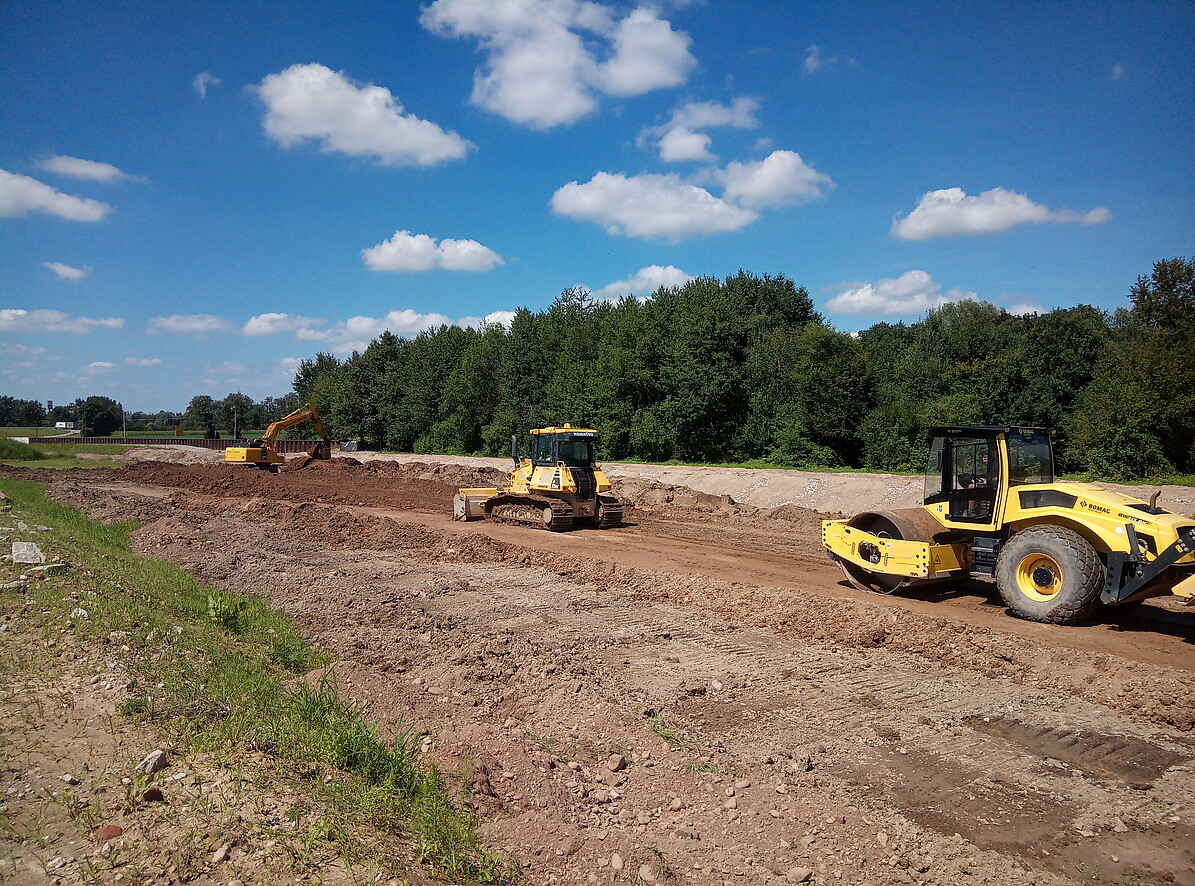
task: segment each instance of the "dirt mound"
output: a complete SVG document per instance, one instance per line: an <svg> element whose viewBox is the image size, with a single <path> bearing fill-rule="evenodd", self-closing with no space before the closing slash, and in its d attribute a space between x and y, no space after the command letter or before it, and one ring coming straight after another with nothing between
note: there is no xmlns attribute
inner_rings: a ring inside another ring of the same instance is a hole
<svg viewBox="0 0 1195 886"><path fill-rule="evenodd" d="M223 453L218 450L214 450L198 447L181 445L174 447L140 447L126 451L118 459L136 462L148 461L181 464L214 464L223 462Z"/></svg>

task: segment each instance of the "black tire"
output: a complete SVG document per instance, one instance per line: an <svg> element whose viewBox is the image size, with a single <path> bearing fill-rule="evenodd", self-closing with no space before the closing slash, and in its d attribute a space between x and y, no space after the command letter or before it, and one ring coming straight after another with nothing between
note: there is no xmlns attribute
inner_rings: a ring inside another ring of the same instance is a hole
<svg viewBox="0 0 1195 886"><path fill-rule="evenodd" d="M997 584L1003 601L1014 614L1028 620L1065 625L1079 624L1089 619L1099 606L1105 577L1104 566L1092 545L1074 530L1058 525L1040 525L1018 532L1001 548L997 563Z"/></svg>

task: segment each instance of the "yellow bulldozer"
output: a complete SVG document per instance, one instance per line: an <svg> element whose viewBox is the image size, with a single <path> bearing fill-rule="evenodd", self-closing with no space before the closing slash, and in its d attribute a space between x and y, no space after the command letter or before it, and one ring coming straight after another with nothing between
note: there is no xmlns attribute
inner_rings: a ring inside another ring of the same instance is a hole
<svg viewBox="0 0 1195 886"><path fill-rule="evenodd" d="M286 458L277 451L277 436L282 431L311 421L322 439L307 450L306 459L300 464L293 466L291 470L297 470L307 466L313 460L326 460L331 458L331 441L320 417L312 404L306 404L304 408L298 409L269 425L265 433L245 447L229 447L225 449L225 463L248 464L277 473L281 471Z"/></svg>
<svg viewBox="0 0 1195 886"><path fill-rule="evenodd" d="M1085 483L1054 482L1053 429L993 426L932 427L923 507L860 513L848 519L823 521L822 539L829 556L840 564L852 586L885 594L934 582L978 577L994 579L1009 611L1028 620L1070 625L1089 619L1100 606L1119 606L1170 593L1192 604L1195 599L1195 519L1157 507L1157 494L1148 502Z"/></svg>
<svg viewBox="0 0 1195 886"><path fill-rule="evenodd" d="M611 483L593 459L597 432L589 428L575 428L567 423L561 427L548 427L531 430L533 450L530 458L520 458L517 435L512 437L511 455L515 464L504 487L460 488L454 497L453 514L455 520L487 519L534 526L554 531L567 530L578 522L601 528L618 526L623 520L623 508L618 498L610 494Z"/></svg>

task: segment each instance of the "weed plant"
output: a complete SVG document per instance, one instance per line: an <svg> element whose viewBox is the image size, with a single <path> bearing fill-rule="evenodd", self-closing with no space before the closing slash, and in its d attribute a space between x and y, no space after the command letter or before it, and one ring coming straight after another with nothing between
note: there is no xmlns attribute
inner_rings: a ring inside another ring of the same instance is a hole
<svg viewBox="0 0 1195 886"><path fill-rule="evenodd" d="M453 883L511 883L517 876L517 867L479 846L475 818L462 807L436 768L419 756L416 736L405 727L384 738L338 690L328 668L329 656L305 642L295 622L262 599L209 588L175 564L134 555L129 536L137 524L101 524L45 497L43 487L33 482L0 480L0 485L24 520L51 527L41 539L71 570L30 587L45 621L44 631L60 624L75 605L86 609L89 617L73 621L77 637L98 642L114 631L126 631L135 685L145 688L119 706L119 713L167 731L177 743L201 751L235 752L238 748L268 753L301 773L317 767L324 779L295 779L295 787L313 793L314 802L330 807L337 827L323 830L341 847L352 830L393 833L411 842L419 859Z"/></svg>

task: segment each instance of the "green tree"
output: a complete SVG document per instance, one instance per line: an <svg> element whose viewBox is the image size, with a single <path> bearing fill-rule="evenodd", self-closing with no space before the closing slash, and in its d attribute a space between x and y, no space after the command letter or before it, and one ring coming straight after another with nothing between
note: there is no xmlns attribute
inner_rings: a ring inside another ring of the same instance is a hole
<svg viewBox="0 0 1195 886"><path fill-rule="evenodd" d="M109 398L101 396L91 396L82 401L77 410L78 419L82 424L84 436L108 436L122 424L122 413L120 405L115 401Z"/></svg>

